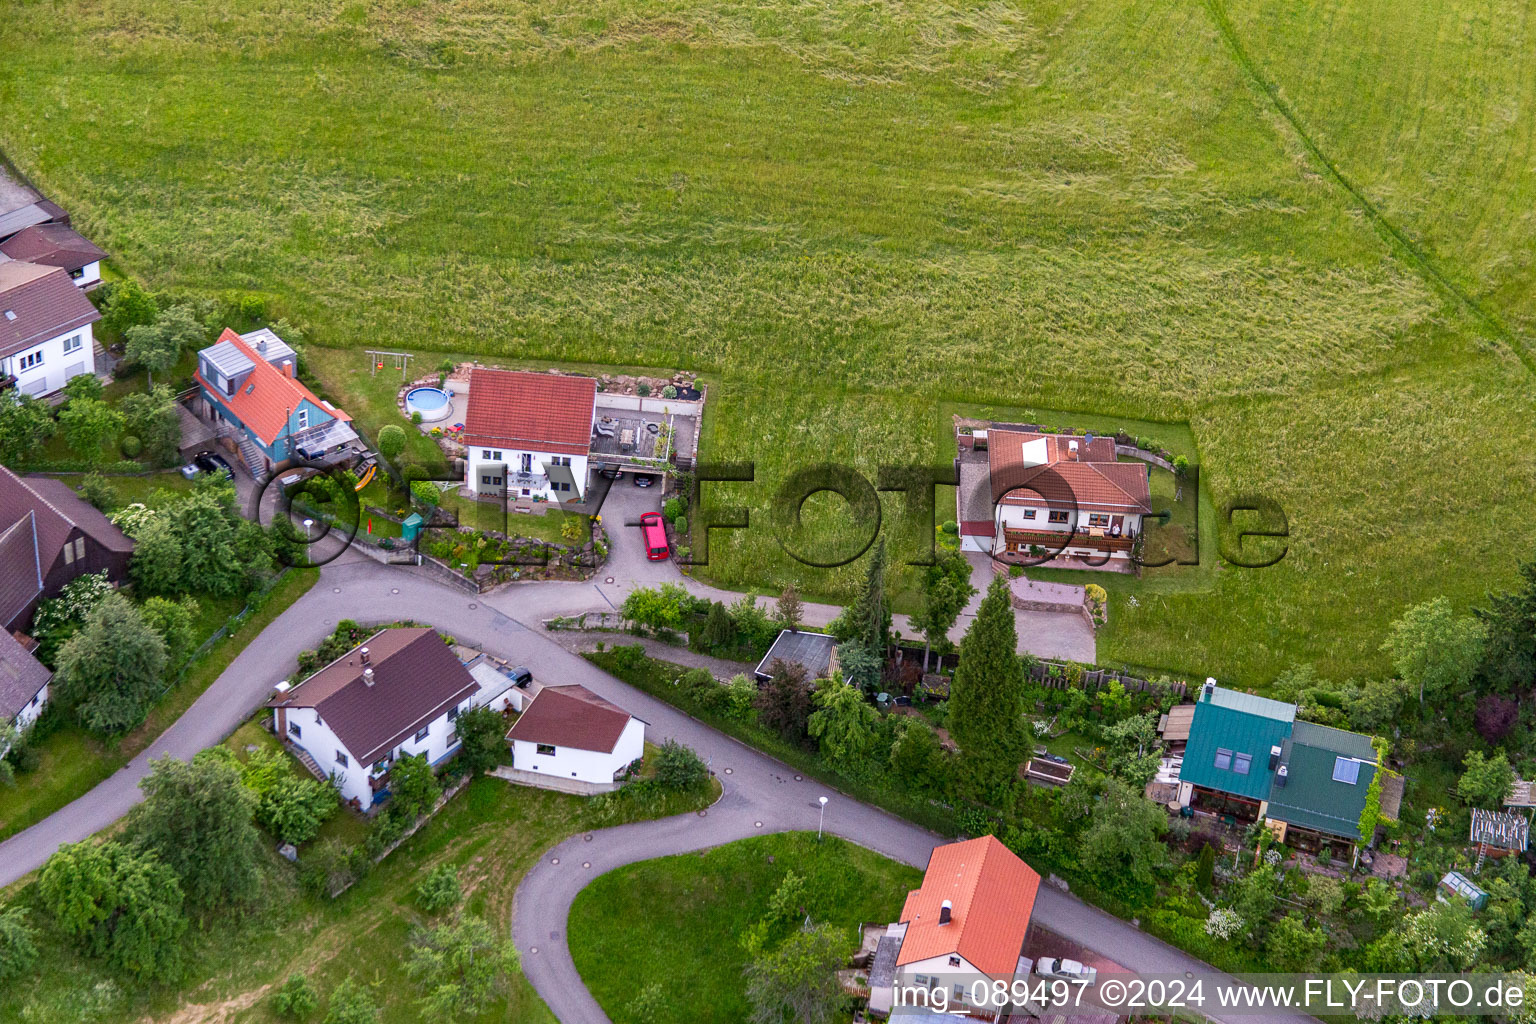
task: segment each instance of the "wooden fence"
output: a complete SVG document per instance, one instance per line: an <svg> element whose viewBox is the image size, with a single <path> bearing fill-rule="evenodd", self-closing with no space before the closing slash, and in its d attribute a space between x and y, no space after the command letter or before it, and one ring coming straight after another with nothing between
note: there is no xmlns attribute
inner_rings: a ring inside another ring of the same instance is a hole
<svg viewBox="0 0 1536 1024"><path fill-rule="evenodd" d="M1076 686L1085 690L1095 691L1117 680L1127 691L1145 692L1164 687L1181 698L1187 694L1188 687L1185 682L1177 681L1162 684L1108 669L1083 669L1074 684L1072 668L1067 662L1040 661L1031 666L1028 674L1031 681L1053 689L1067 689Z"/></svg>

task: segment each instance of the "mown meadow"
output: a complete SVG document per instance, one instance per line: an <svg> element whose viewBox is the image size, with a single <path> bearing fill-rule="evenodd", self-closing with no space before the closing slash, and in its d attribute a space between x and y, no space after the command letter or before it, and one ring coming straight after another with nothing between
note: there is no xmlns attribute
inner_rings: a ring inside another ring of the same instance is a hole
<svg viewBox="0 0 1536 1024"><path fill-rule="evenodd" d="M1140 421L1194 446L1212 506L1257 493L1282 503L1292 532L1284 561L1264 570L1202 565L1199 587L1114 586L1100 660L1261 686L1295 662L1339 679L1384 671L1378 637L1405 605L1444 592L1464 607L1509 580L1524 548L1511 515L1533 499L1531 373L1521 359L1533 319L1530 30L1525 7L1437 0L1403 9L1354 0L1324 12L1288 0L971 2L620 0L573 2L240 0L213 10L152 0L54 4L13 4L0 43L17 57L0 70L0 148L56 196L127 271L156 285L255 296L308 331L313 369L372 428L392 415L391 390L368 378L359 348L411 349L426 372L447 352L511 364L635 364L700 373L712 386L703 451L720 461L753 460L758 483L721 487L712 501L750 506L756 528L716 534L706 575L725 586L847 597L860 566L816 571L790 562L765 524L777 483L806 464L947 464L956 405L1077 410L1086 422ZM834 498L808 508L828 536L854 532Z"/></svg>

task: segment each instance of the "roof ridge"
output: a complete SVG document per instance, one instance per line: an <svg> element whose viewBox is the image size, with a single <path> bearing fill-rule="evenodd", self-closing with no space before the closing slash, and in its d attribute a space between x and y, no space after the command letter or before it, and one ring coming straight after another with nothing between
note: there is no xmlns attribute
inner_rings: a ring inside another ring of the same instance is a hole
<svg viewBox="0 0 1536 1024"><path fill-rule="evenodd" d="M1141 499L1127 491L1123 486L1112 478L1102 467L1113 465L1120 465L1120 463L1111 463L1089 461L1078 463L1088 467L1108 484L1127 497L1131 502L1140 505Z"/></svg>
<svg viewBox="0 0 1536 1024"><path fill-rule="evenodd" d="M75 528L79 528L78 524L60 509L42 493L27 482L27 478L20 476L8 467L0 465L0 469L4 469L9 474L25 489L39 501L56 514L62 521Z"/></svg>
<svg viewBox="0 0 1536 1024"><path fill-rule="evenodd" d="M387 631L388 627L380 627L378 630L344 652L336 658L322 666L318 667L302 680L290 687L284 697L294 693L322 672L336 664Z"/></svg>

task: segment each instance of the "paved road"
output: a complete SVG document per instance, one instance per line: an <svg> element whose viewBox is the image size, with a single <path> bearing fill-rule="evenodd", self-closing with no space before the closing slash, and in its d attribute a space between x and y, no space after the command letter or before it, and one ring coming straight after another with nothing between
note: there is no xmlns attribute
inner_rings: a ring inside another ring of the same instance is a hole
<svg viewBox="0 0 1536 1024"><path fill-rule="evenodd" d="M816 828L820 795L829 796L826 829L909 864L923 866L940 837L795 775L781 764L697 722L670 706L616 680L488 603L410 571L376 564L359 556L346 556L324 569L319 583L256 638L178 721L128 766L50 818L0 844L0 884L8 884L40 866L59 844L81 840L113 823L141 798L137 785L152 758L169 753L184 759L227 736L294 669L293 654L320 641L344 616L372 622L405 617L435 623L460 637L529 666L542 680L585 685L647 721L652 739L676 738L704 755L725 784L724 798L706 813L631 825L573 838L545 855L519 886L512 929L530 981L560 1019L571 1024L607 1021L577 975L563 937L572 898L595 875L633 861L707 847L768 831ZM1209 970L1202 963L1056 890L1042 889L1037 918L1053 931L1140 971ZM546 608L591 600L590 584L546 584L503 591L497 602L512 608Z"/></svg>

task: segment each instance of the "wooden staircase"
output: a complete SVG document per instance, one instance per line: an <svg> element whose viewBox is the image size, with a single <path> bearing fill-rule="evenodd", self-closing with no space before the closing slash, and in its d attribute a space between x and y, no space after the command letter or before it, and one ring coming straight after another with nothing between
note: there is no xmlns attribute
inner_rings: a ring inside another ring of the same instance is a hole
<svg viewBox="0 0 1536 1024"><path fill-rule="evenodd" d="M329 777L305 749L293 743L288 743L287 746L290 752L314 777L323 782L329 782Z"/></svg>

